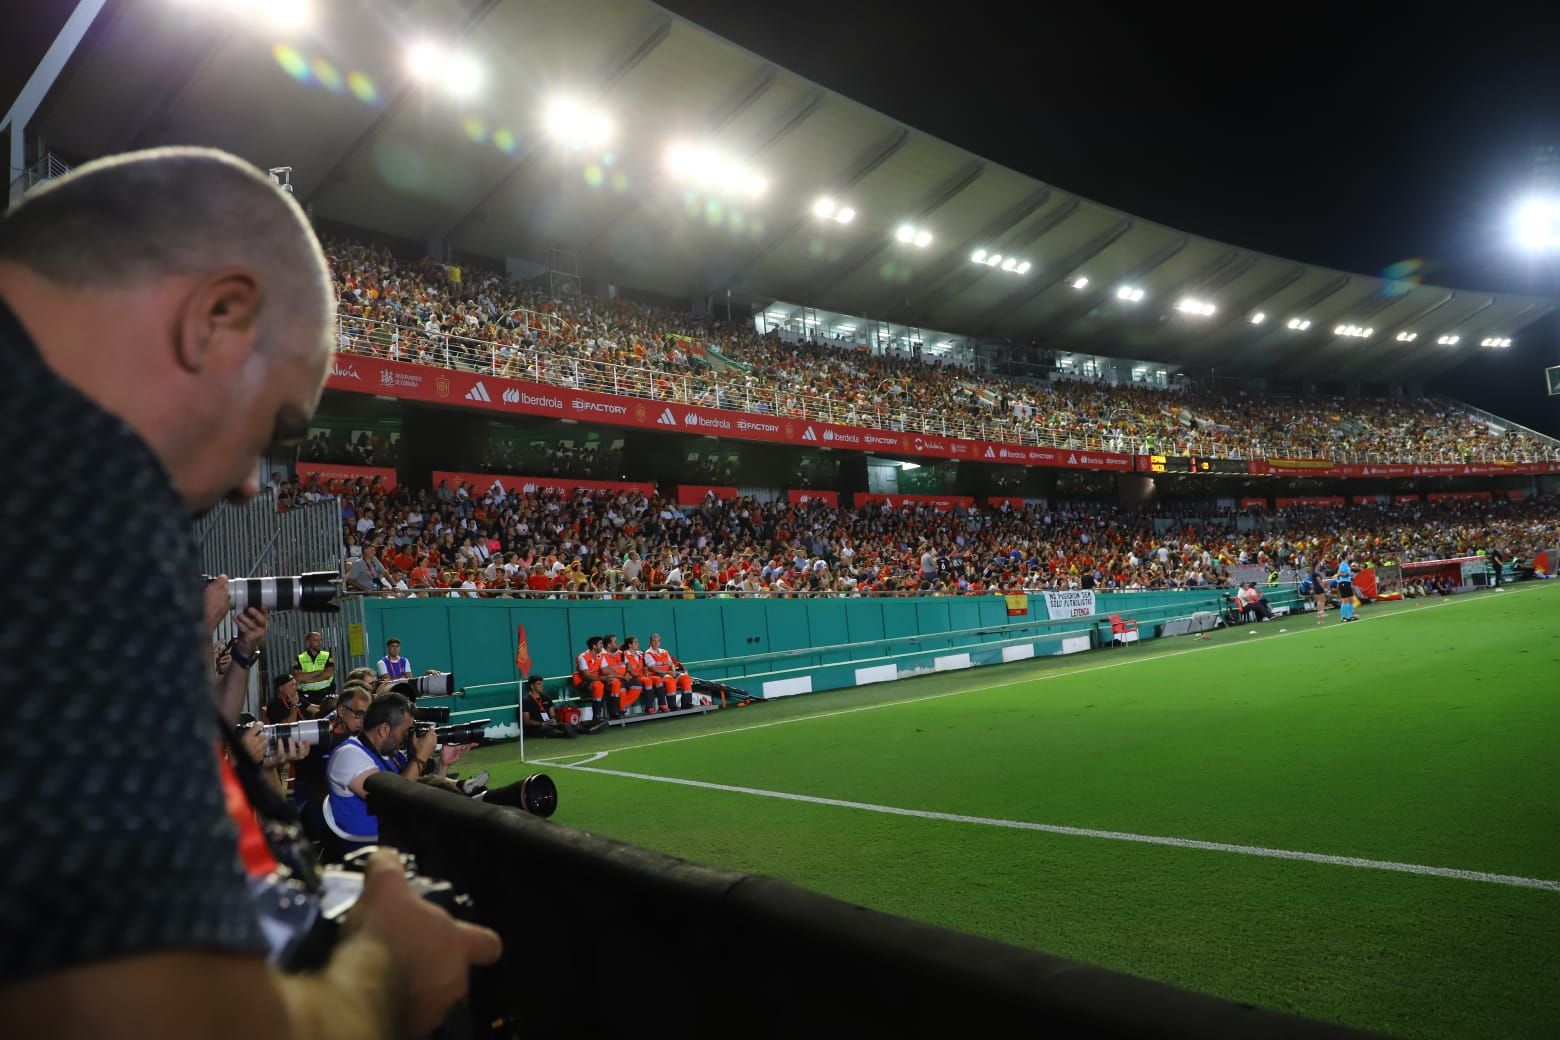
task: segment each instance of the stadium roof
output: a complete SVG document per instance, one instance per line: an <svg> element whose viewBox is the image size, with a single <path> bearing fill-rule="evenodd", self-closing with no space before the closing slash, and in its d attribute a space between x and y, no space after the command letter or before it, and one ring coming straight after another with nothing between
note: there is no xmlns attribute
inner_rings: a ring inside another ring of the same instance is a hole
<svg viewBox="0 0 1560 1040"><path fill-rule="evenodd" d="M324 218L485 256L541 258L550 243L576 250L583 274L670 294L792 300L866 318L1117 356L1310 378L1417 381L1460 363L1490 338L1511 338L1554 309L1549 300L1393 282L1277 258L1137 218L973 155L818 86L643 0L350 0L316 5L321 20L306 35L282 36L248 6L190 0L110 0L47 98L32 128L52 149L87 156L164 143L200 143L228 148L264 167L291 165L296 194ZM760 199L724 198L676 181L665 160L671 143L712 144L769 182ZM561 94L606 112L616 127L609 153L563 146L545 133L543 112ZM407 49L418 40L436 41L472 59L480 84L468 101L457 101L409 72ZM812 210L821 196L857 211L849 225L819 219ZM977 249L1031 264L1025 274L971 261ZM906 223L933 236L925 248L895 238ZM1214 306L1211 316L1177 307L1187 299Z"/></svg>

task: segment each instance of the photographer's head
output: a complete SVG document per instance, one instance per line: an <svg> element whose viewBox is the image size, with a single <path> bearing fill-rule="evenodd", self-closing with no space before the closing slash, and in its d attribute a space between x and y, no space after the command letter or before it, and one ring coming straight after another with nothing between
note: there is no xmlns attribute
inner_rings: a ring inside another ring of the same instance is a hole
<svg viewBox="0 0 1560 1040"><path fill-rule="evenodd" d="M357 734L362 732L368 710L372 706L373 698L367 688L360 686L348 686L344 691L338 704L336 713L342 727L348 734Z"/></svg>
<svg viewBox="0 0 1560 1040"><path fill-rule="evenodd" d="M96 402L127 421L158 455L190 510L205 511L226 497L249 498L258 492L258 459L273 442L305 436L330 363L333 292L324 257L300 207L257 170L228 154L208 149L168 147L90 162L32 192L0 221L0 291L55 372ZM103 350L103 330L113 330L113 349Z"/></svg>
<svg viewBox="0 0 1560 1040"><path fill-rule="evenodd" d="M374 698L367 709L362 724L361 737L382 755L387 755L404 745L414 722L412 702L399 693L387 693Z"/></svg>
<svg viewBox="0 0 1560 1040"><path fill-rule="evenodd" d="M299 700L299 693L293 676L289 674L277 675L273 682L273 692L275 699L288 706L295 706Z"/></svg>

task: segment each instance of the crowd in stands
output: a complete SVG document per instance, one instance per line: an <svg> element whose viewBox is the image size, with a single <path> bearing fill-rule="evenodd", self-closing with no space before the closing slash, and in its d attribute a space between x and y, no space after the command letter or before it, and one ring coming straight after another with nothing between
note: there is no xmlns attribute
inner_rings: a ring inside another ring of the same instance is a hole
<svg viewBox="0 0 1560 1040"><path fill-rule="evenodd" d="M569 387L856 425L1128 452L1165 452L1227 457L1288 457L1383 462L1453 462L1532 459L1551 447L1520 430L1503 430L1448 403L1429 399L1291 398L1253 393L1156 388L1072 379L1040 380L977 374L963 367L909 356L876 355L836 341L797 343L741 325L710 321L624 299L554 298L542 287L515 282L501 273L399 259L383 248L332 239L326 246L341 297L339 350L432 365L470 368Z"/></svg>
<svg viewBox="0 0 1560 1040"><path fill-rule="evenodd" d="M1232 512L1182 521L1090 502L1052 508L972 508L939 513L925 507L895 509L875 503L856 508L710 497L699 507L680 508L666 499L633 494L526 495L468 486L384 492L361 482L341 495L350 588L420 595L529 595L575 597L723 594L740 596L973 594L1062 588L1153 589L1225 585L1239 565L1307 567L1348 557L1357 566L1461 556L1495 545L1510 559L1560 545L1560 504L1553 498L1508 501L1464 501L1286 511L1242 518ZM282 507L323 496L321 489L288 483L279 489Z"/></svg>

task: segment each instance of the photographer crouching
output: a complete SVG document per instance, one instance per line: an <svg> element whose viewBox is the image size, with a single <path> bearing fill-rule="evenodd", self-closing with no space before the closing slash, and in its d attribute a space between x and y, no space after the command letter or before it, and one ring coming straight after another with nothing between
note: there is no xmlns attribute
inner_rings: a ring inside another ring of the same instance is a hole
<svg viewBox="0 0 1560 1040"><path fill-rule="evenodd" d="M357 1039L424 1036L468 990L470 966L494 962L502 947L494 932L462 922L417 894L397 856L379 851L365 863L362 891L322 968L286 975L267 962L268 941L240 857L235 820L243 816L244 793L224 784L215 744L230 735L252 646L242 637L228 652L234 664L215 680L202 644L199 569L191 516L258 493L261 455L306 434L332 360L334 295L324 256L300 208L254 168L222 152L177 147L93 161L35 190L0 219L0 343L10 399L0 414L0 553L16 564L0 593L0 653L9 661L70 654L93 668L28 670L0 680L0 707L17 731L114 732L111 741L18 741L0 760L0 843L11 849L0 916L0 1014L6 1035L22 1037L309 1038ZM122 697L120 676L127 671L152 678L136 698ZM121 604L105 625L103 603Z"/></svg>

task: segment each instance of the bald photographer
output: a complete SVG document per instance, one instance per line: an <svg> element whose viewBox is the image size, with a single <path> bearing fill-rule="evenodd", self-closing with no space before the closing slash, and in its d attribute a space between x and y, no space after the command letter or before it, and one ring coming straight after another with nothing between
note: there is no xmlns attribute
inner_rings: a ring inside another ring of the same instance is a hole
<svg viewBox="0 0 1560 1040"><path fill-rule="evenodd" d="M300 208L255 169L222 152L161 148L92 162L32 192L0 221L0 348L9 400L0 413L0 551L14 566L0 593L0 650L9 660L66 657L84 667L32 670L0 680L4 715L19 732L113 732L114 740L18 741L0 760L0 843L10 851L0 925L0 1013L8 1036L31 1037L389 1038L425 1035L466 991L470 965L497 959L500 939L418 898L394 856L372 858L352 919L321 970L288 976L271 967L243 865L216 750L235 717L237 678L216 684L205 647L192 515L257 494L261 454L305 436L332 359L333 293L322 252ZM133 698L122 693L126 673L155 678Z"/></svg>

